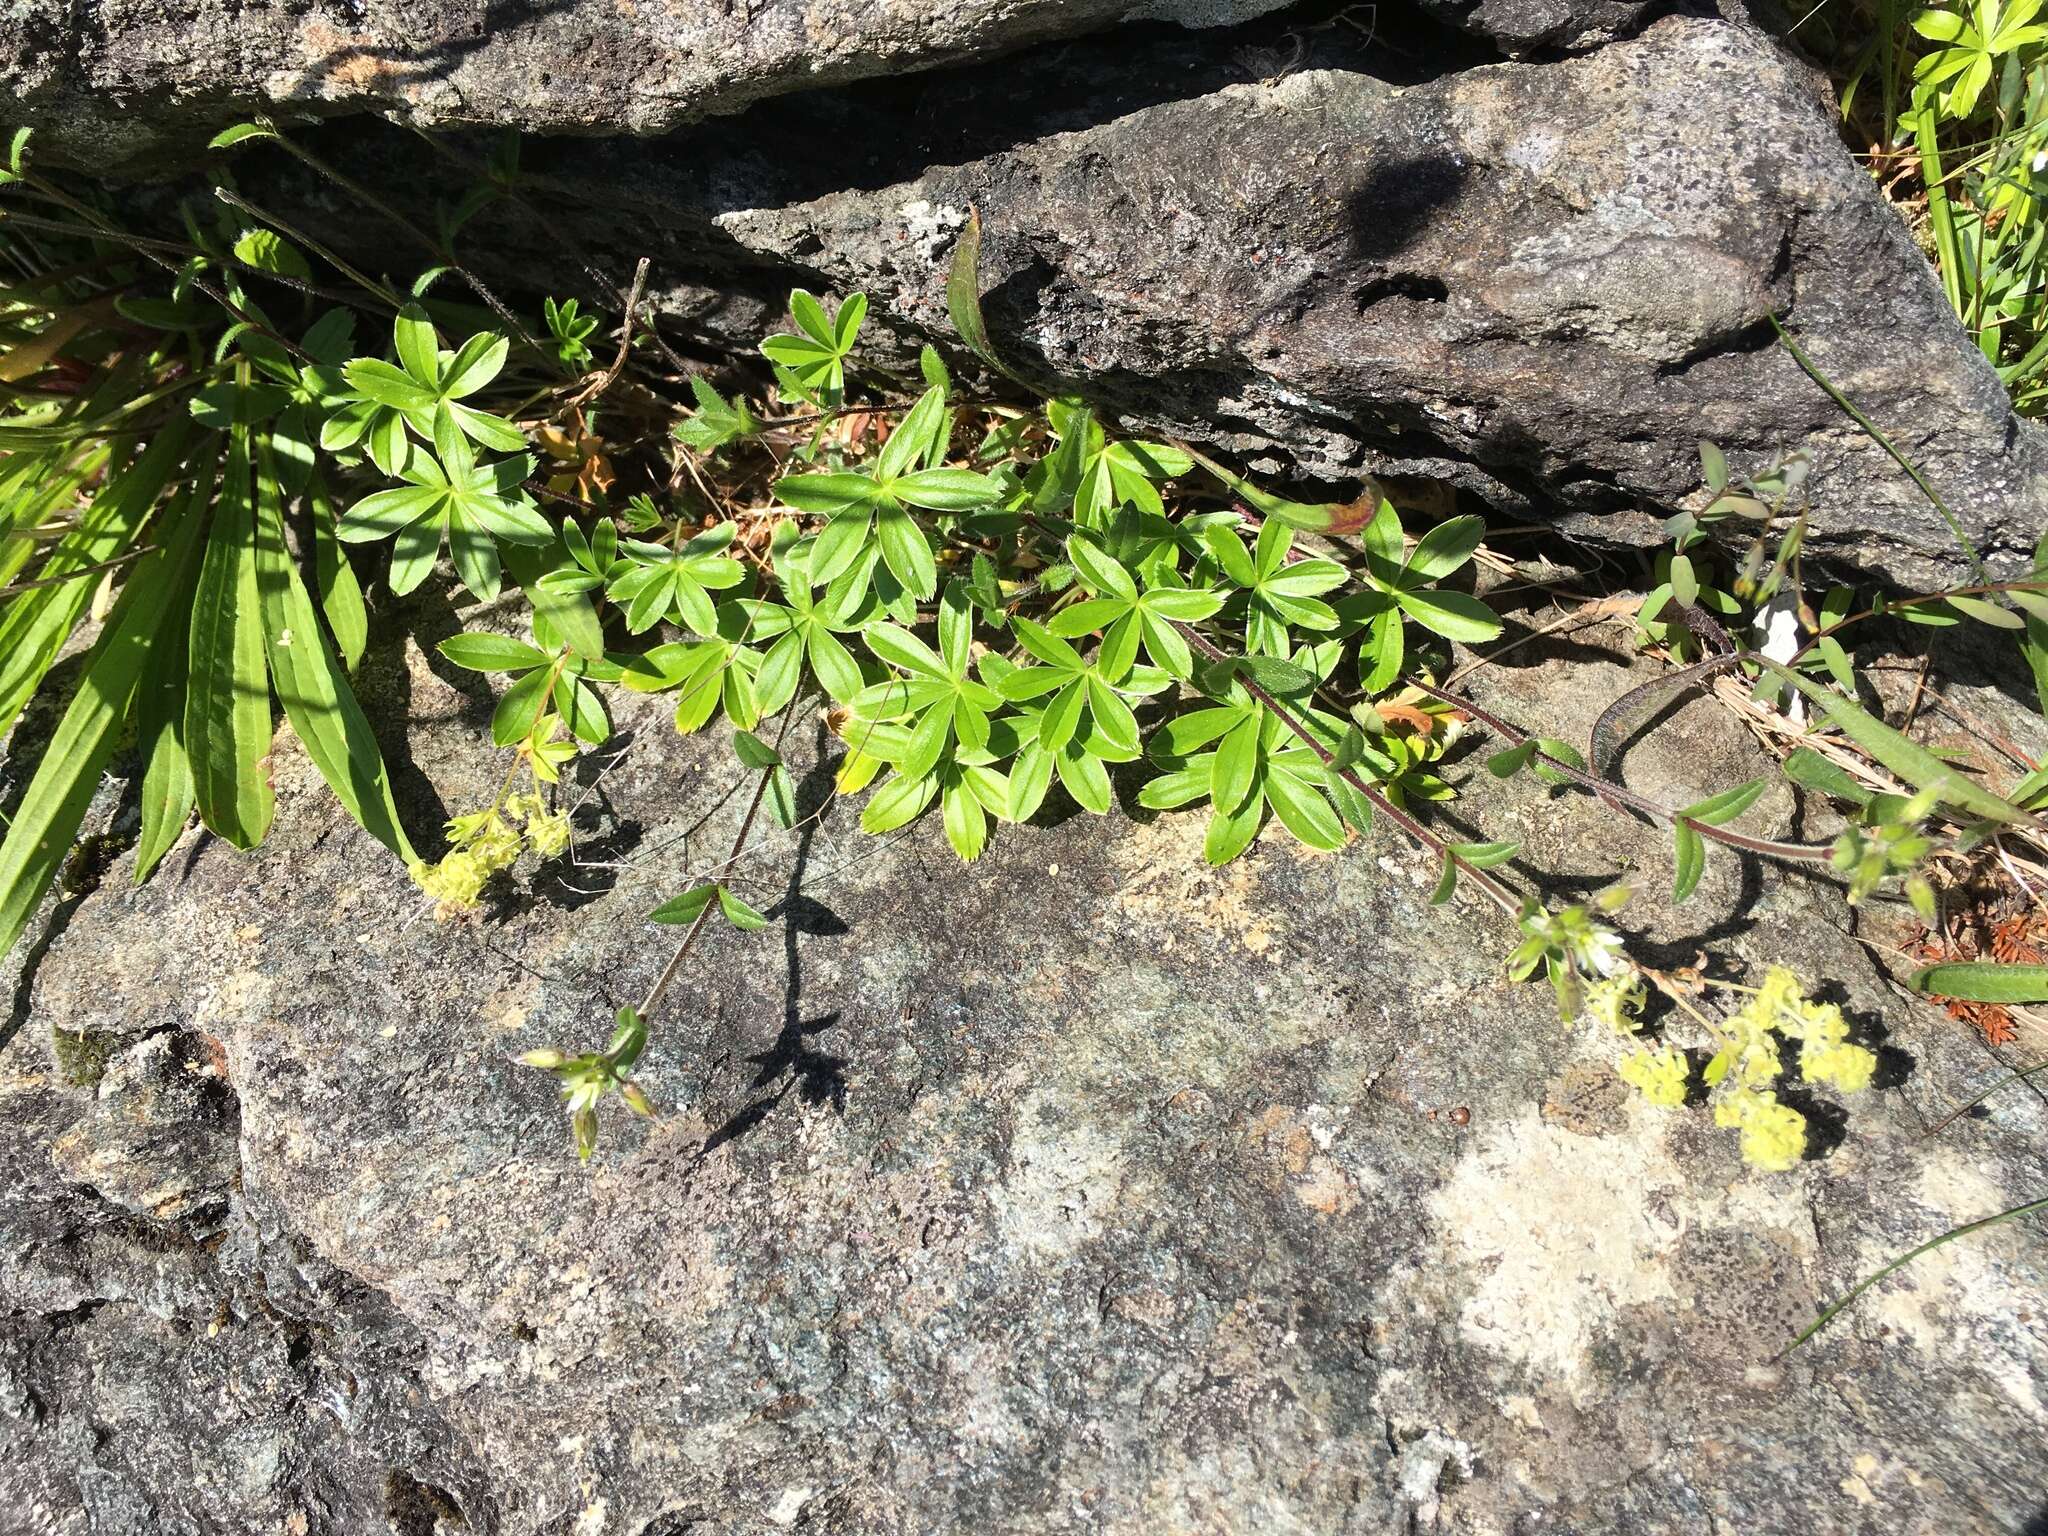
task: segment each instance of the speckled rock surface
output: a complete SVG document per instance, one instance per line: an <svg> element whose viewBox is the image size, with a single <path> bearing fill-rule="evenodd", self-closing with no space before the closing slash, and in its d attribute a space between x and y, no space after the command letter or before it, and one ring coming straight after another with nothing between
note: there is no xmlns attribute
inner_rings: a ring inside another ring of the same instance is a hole
<svg viewBox="0 0 2048 1536"><path fill-rule="evenodd" d="M1840 139L1802 74L1765 38L1719 22L1674 18L1578 60L1473 68L1397 88L1368 71L1332 68L1165 102L892 185L784 203L769 180L732 190L676 164L644 190L669 209L703 207L717 230L764 260L799 258L841 288L864 287L923 329L943 337L946 229L981 207L991 326L1016 357L1158 429L1215 439L1264 467L1427 475L1599 537L1655 530L1638 511L1702 499L1696 440L1709 437L1757 467L1802 446L1815 454L1813 552L1914 585L1964 570L1954 537L1919 492L1775 342L1773 313L1800 335L1817 363L1923 467L1995 560L2028 558L2048 514L2048 449L1956 327L1929 266ZM718 208L737 189L761 205Z"/></svg>
<svg viewBox="0 0 2048 1536"><path fill-rule="evenodd" d="M531 139L522 151L524 205L493 209L474 256L503 286L589 292L589 260L623 284L638 256L650 257L652 303L673 336L711 356L746 356L781 319L789 287L869 292L868 373L911 365L923 340L954 347L944 276L970 207L981 209L987 321L1008 360L1044 389L1080 392L1137 430L1204 441L1265 476L1305 476L1347 495L1360 471L1449 482L1515 519L1552 518L1583 539L1656 542L1669 510L1705 501L1696 443L1709 437L1752 473L1803 447L1814 455L1809 557L1919 589L1966 578L1967 560L1939 513L1776 341L1775 313L1829 375L1921 466L1997 569L2019 569L2048 519L2048 438L2015 416L1996 375L1964 337L1907 229L1845 147L1808 73L1752 27L1679 16L1575 58L1502 64L1411 14L1421 39L1407 55L1340 25L1311 29L1290 15L1232 33L1088 39L1013 55L994 94L979 68L804 94L654 141ZM236 160L237 175L325 238L385 267L411 259L409 237L258 148ZM458 192L454 161L394 129L331 126L314 142L379 185Z"/></svg>
<svg viewBox="0 0 2048 1536"><path fill-rule="evenodd" d="M100 168L203 138L207 125L259 110L336 117L372 112L421 125L484 124L547 131L654 133L790 91L954 62L1131 21L1162 20L1195 27L1228 25L1278 9L1290 0L804 0L356 0L100 0L86 8L65 0L13 0L0 11L0 81L12 98L10 120L33 122L51 149Z"/></svg>
<svg viewBox="0 0 2048 1536"><path fill-rule="evenodd" d="M637 257L652 259L650 310L706 354L750 356L795 284L871 294L869 365L908 364L927 338L951 346L943 274L971 205L983 212L989 324L1011 361L1044 388L1077 391L1141 429L1201 439L1261 473L1342 483L1364 472L1446 480L1515 518L1557 518L1578 538L1649 541L1671 509L1705 500L1695 445L1710 437L1752 472L1801 447L1815 454L1810 557L1915 588L1964 579L1971 566L1939 513L1776 342L1773 315L1926 473L1997 571L2019 571L2048 519L2048 438L2015 416L1993 370L1960 332L1926 259L1855 159L1813 74L1744 16L1669 15L1612 0L1496 0L1447 12L1244 0L1016 0L857 6L820 0L696 6L581 0L489 11L478 1L195 1L176 17L140 0L75 10L22 0L0 13L0 66L47 147L105 171L150 145L194 144L264 100L347 119L293 130L427 225L474 189L485 143L429 144L374 117L525 127L519 199L494 204L464 231L462 256L534 314L542 290L618 306ZM441 256L273 148L236 151L233 174L258 202L397 278Z"/></svg>
<svg viewBox="0 0 2048 1536"><path fill-rule="evenodd" d="M1732 969L1780 960L1827 987L1887 1052L1889 1087L1859 1099L1793 1174L1747 1173L1704 1111L1653 1111L1616 1089L1601 1042L1559 1028L1544 992L1502 981L1503 926L1479 908L1428 906L1428 875L1387 835L1326 858L1274 839L1221 873L1199 865L1200 817L1047 817L961 867L928 825L876 842L836 806L806 836L769 832L737 878L781 922L751 937L715 929L670 1004L644 1066L660 1120L610 1119L599 1159L577 1166L548 1079L508 1063L517 1049L598 1042L612 1005L645 989L667 946L636 917L722 853L740 810L722 743L679 743L647 699L630 743L578 811L588 867L542 871L477 926L435 926L396 869L316 794L296 748L280 749L278 831L256 857L188 840L139 893L119 866L35 955L0 1063L0 1505L31 1536L114 1532L981 1533L2013 1532L2048 1510L2048 1282L2038 1232L2011 1225L1949 1247L1891 1280L1804 1352L1775 1357L1819 1302L1926 1236L2041 1194L2048 1105L2019 1088L1930 1140L1927 1126L2004 1071L1954 1025L1887 986L1827 888L1713 859L1695 904L1630 911L1676 964L1704 945ZM385 647L366 664L365 689L410 725L405 802L420 829L496 787L476 679ZM1474 793L1451 813L1521 838L1570 891L1632 867L1659 884L1669 853L1580 798L1491 782L1473 759ZM1632 672L1579 635L1564 643L1572 685L1532 646L1475 680L1496 708L1577 739ZM1725 787L1759 768L1740 726L1709 702L1691 702L1626 750L1629 783L1680 797ZM1757 826L1811 821L1781 786L1759 806Z"/></svg>

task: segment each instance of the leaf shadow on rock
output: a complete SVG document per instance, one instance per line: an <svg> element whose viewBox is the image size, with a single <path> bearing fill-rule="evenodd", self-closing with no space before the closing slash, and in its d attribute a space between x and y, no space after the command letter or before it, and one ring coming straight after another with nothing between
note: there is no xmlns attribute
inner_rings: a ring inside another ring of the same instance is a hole
<svg viewBox="0 0 2048 1536"><path fill-rule="evenodd" d="M826 753L822 722L817 760L795 787L798 839L784 896L766 914L781 919L786 973L782 1023L769 1047L744 1059L759 1068L747 1091L755 1096L706 1138L698 1160L755 1129L793 1092L800 1104L843 1112L847 1092L846 1059L815 1048L813 1039L840 1024L839 1010L804 1018L802 937L841 937L852 930L824 903L802 893L817 829L832 803L834 763Z"/></svg>
<svg viewBox="0 0 2048 1536"><path fill-rule="evenodd" d="M579 754L573 769L573 790L566 784L558 806L569 810L576 833L572 853L545 862L533 882L536 895L561 910L574 910L613 891L632 854L645 842L646 828L641 821L620 811L606 785L606 775L640 739L637 731L629 729L614 733L601 754Z"/></svg>

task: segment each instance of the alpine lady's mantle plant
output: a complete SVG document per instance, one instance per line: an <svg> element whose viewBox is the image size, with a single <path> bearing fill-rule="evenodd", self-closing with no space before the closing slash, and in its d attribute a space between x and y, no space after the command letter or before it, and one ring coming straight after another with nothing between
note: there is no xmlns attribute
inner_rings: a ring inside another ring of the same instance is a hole
<svg viewBox="0 0 2048 1536"><path fill-rule="evenodd" d="M1517 925L1512 974L1549 979L1562 1012L1623 1035L1621 1071L1660 1104L1705 1087L1753 1163L1787 1167L1805 1148L1804 1124L1774 1087L1791 1075L1857 1092L1873 1064L1842 1021L1777 976L1726 1015L1703 1004L1714 984L1640 965L1606 921L1627 893L1553 910L1506 883L1515 844L1444 839L1416 813L1446 795L1445 749L1472 722L1502 738L1493 773L1540 772L1674 831L1685 896L1712 842L1780 858L1825 862L1830 852L1735 831L1760 783L1669 808L1613 784L1562 743L1526 734L1438 685L1444 642L1484 643L1501 623L1460 581L1481 551L1481 520L1456 516L1411 539L1382 498L1333 507L1282 499L1182 445L1122 437L1083 400L961 402L945 362L927 347L914 384L856 371L866 300L791 295L792 330L762 343L776 398L762 410L693 379L668 486L695 485L698 502L644 493L613 506L591 448L619 363L583 383L592 331L567 305L552 306L537 342L472 278L505 327L445 332L436 308L224 214L217 233L199 225L163 299L122 298L155 332L93 331L86 393L17 399L5 419L6 574L42 560L0 613L0 705L17 715L111 566L116 594L71 703L0 850L0 908L11 944L57 870L102 770L132 725L146 760L139 876L160 858L191 816L244 847L268 828L272 696L349 812L397 853L444 915L470 909L525 853L555 858L571 837L553 789L577 747L607 741L612 689L669 695L679 731L724 723L755 790L734 857L764 810L787 826L797 817L789 774L762 723L815 699L845 744L837 789L867 795L861 825L885 833L931 812L961 858L980 857L999 824L1031 818L1054 792L1107 813L1113 769L1143 775L1142 804L1205 813L1207 858L1223 864L1268 832L1334 852L1385 820L1441 864L1437 900L1474 890ZM446 561L478 599L514 581L532 602L531 640L473 632L441 643L449 661L509 678L490 725L512 762L493 801L453 820L439 858L421 857L401 829L377 749L347 680L367 630L350 550L381 545L392 591L414 590ZM1934 812L2031 830L2031 813L1955 774L1815 679L1853 615L1830 600L1789 662L1728 651L1695 664L1798 690L1918 795L1869 797L1833 855L1862 891L1915 863L1919 822ZM707 921L763 926L718 871L651 915L688 929L675 957L602 1053L535 1052L528 1060L559 1075L586 1156L605 1096L649 1108L632 1077L660 1003ZM1700 550L1677 551L1647 624L1673 646L1719 635ZM109 216L33 175L17 138L8 175L70 221L5 206L5 217L120 244ZM49 343L83 295L69 277L16 297L16 361ZM968 222L948 293L961 339L1000 378L977 296L978 222ZM1722 466L1723 514L1786 521L1767 479L1733 485ZM356 306L391 316L383 355L351 355ZM1763 577L1797 587L1795 517ZM434 275L463 272L451 248L468 208L445 213ZM362 291L342 306L308 278L319 258ZM531 433L579 467L549 480L527 447ZM2033 594L2016 584L1952 597L1988 610ZM1642 1022L1653 991L1673 1006L1654 1031ZM279 136L258 124L221 142Z"/></svg>

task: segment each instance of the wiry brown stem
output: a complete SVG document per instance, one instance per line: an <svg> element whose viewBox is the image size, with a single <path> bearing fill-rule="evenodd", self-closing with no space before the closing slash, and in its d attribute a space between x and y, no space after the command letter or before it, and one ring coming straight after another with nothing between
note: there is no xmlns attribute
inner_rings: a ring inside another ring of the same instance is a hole
<svg viewBox="0 0 2048 1536"><path fill-rule="evenodd" d="M1832 857L1830 848L1757 838L1703 823L1548 753L1537 747L1532 756L1560 775L1588 790L1613 808L1633 810L1653 820L1686 826L1706 838L1743 851L1794 862L1822 862ZM1426 694L1463 711L1500 736L1511 749L1536 740L1532 736L1475 703L1411 676L1403 681Z"/></svg>

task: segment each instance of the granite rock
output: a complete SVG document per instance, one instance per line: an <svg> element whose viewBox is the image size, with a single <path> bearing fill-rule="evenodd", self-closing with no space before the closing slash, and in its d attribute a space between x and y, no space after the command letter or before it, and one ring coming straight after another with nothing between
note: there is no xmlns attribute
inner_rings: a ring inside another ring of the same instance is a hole
<svg viewBox="0 0 2048 1536"><path fill-rule="evenodd" d="M1703 1110L1655 1111L1613 1085L1610 1045L1559 1026L1545 991L1502 979L1508 928L1485 908L1428 905L1431 874L1390 834L1320 857L1274 836L1222 872L1200 864L1201 816L1049 815L962 866L929 824L870 840L806 771L807 831L766 834L733 878L778 924L752 936L715 928L664 1009L642 1075L661 1117L610 1116L598 1158L576 1163L550 1080L509 1060L536 1044L584 1049L660 967L669 938L637 918L721 856L741 810L723 742L678 742L650 698L577 790L580 860L524 878L485 923L436 926L397 869L323 798L297 749L280 747L278 829L256 856L188 841L140 891L113 875L67 909L21 983L27 1013L0 1056L1 1501L33 1532L464 1530L505 1533L1503 1531L2013 1532L2047 1509L2048 1282L2037 1234L2010 1225L1945 1248L1885 1283L1805 1351L1780 1353L1818 1304L1917 1241L2039 1194L2048 1110L2014 1089L1930 1140L1927 1127L2004 1070L1955 1024L1888 985L1830 887L1716 856L1696 900L1674 913L1654 899L1670 857L1655 838L1581 797L1476 775L1452 822L1523 839L1560 896L1636 871L1641 940L1676 965L1704 946L1734 975L1785 962L1836 997L1887 1057L1886 1086L1820 1118L1819 1154L1788 1176L1747 1171ZM419 826L489 796L501 771L478 726L491 702L474 678L386 644L365 665L364 690L410 733L403 807ZM1492 707L1573 740L1640 670L1580 637L1526 648L1473 680ZM1758 751L1719 705L1694 699L1627 744L1620 770L1645 793L1696 797L1759 772ZM128 1168L150 1162L219 1197L167 1207ZM1825 832L1781 785L1754 811L1758 828ZM165 1122L154 1141L106 1129L138 1092ZM126 1149L113 1179L60 1148L77 1138ZM787 743L803 765L818 747L809 721ZM202 1091L147 1090L174 1066Z"/></svg>

